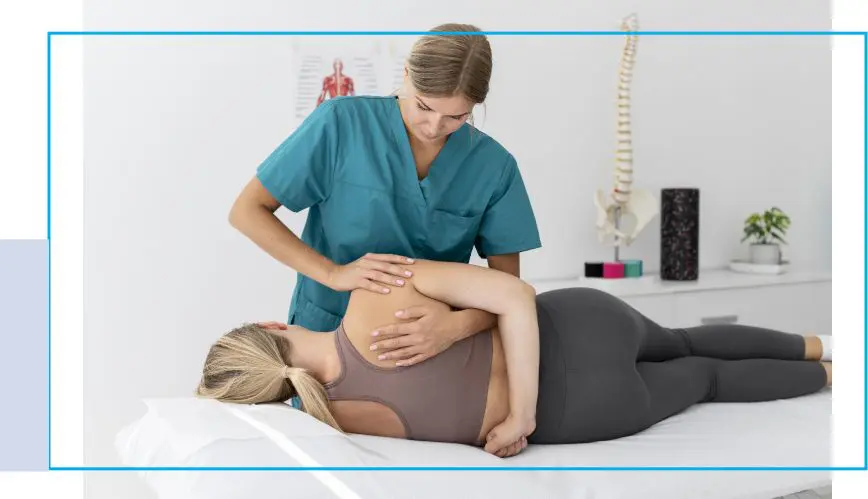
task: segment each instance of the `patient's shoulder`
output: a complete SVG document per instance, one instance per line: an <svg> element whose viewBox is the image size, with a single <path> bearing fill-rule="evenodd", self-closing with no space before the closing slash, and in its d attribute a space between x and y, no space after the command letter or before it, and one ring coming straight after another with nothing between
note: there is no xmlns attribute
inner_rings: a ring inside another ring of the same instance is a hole
<svg viewBox="0 0 868 499"><path fill-rule="evenodd" d="M448 305L425 296L414 288L411 277L404 286L392 286L389 294L381 294L362 289L353 290L343 320L343 327L349 341L366 361L379 367L395 367L395 360L379 360L378 355L382 352L369 350L372 343L383 339L382 335L377 337L371 336L374 331L385 329L392 325L411 322L416 319L401 319L395 315L397 311L413 307L424 306L449 309Z"/></svg>

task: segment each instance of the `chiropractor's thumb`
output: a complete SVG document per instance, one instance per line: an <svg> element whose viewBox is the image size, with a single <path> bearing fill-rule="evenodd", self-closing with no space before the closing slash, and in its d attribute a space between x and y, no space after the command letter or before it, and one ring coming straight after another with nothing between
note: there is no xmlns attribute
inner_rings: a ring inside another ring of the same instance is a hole
<svg viewBox="0 0 868 499"><path fill-rule="evenodd" d="M395 315L401 319L405 319L420 318L425 316L428 312L428 308L424 306L418 305L420 306L412 306L398 311Z"/></svg>

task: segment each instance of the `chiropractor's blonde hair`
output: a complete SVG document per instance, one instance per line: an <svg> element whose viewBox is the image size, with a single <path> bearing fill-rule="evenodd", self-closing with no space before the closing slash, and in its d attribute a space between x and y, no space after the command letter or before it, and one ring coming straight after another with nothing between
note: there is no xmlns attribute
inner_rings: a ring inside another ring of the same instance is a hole
<svg viewBox="0 0 868 499"><path fill-rule="evenodd" d="M255 324L246 324L225 334L212 345L205 360L202 378L196 390L198 396L232 403L249 404L276 402L284 402L297 394L301 400L303 410L317 419L341 431L340 427L331 413L327 396L322 384L306 370L288 365L284 360L284 353L288 354L291 345L286 339Z"/></svg>
<svg viewBox="0 0 868 499"><path fill-rule="evenodd" d="M462 95L476 104L483 103L487 97L492 69L492 51L488 40L477 27L469 24L447 23L429 30L433 34L420 37L414 44L407 60L407 65L410 81L421 94L436 97L450 97L456 95ZM436 33L451 32L445 36ZM452 32L469 34L452 34Z"/></svg>

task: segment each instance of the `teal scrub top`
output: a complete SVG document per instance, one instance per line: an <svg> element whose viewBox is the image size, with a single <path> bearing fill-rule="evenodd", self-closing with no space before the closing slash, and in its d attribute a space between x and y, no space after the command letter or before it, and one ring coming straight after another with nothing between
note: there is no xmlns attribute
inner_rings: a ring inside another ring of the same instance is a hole
<svg viewBox="0 0 868 499"><path fill-rule="evenodd" d="M387 253L423 259L468 263L474 247L482 258L494 255L521 252L542 246L534 214L514 156L493 139L467 123L450 135L423 180L419 181L409 140L396 97L353 96L330 99L320 105L257 167L257 178L276 200L293 212L310 209L301 239L318 252L341 266L356 260L367 253ZM331 331L337 328L349 302L349 292L337 292L299 273L287 321L315 331Z"/></svg>

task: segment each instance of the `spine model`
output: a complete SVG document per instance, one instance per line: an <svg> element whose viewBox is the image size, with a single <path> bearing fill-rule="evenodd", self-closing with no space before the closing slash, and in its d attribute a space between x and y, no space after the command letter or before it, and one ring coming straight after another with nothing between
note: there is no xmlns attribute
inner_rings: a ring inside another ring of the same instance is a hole
<svg viewBox="0 0 868 499"><path fill-rule="evenodd" d="M631 123L631 104L630 93L638 39L634 32L638 30L638 20L635 14L626 17L622 22L621 29L627 33L621 59L618 89L617 149L616 154L615 185L611 195L613 202L620 208L627 204L630 198L633 176L633 153Z"/></svg>
<svg viewBox="0 0 868 499"><path fill-rule="evenodd" d="M620 28L626 35L620 63L617 92L617 138L615 155L614 186L609 190L597 189L594 201L598 211L597 220L598 236L601 242L612 237L616 263L620 258L620 247L631 243L658 212L656 199L648 190L634 188L634 165L631 105L631 85L633 80L638 41L638 18L634 13L621 20Z"/></svg>

